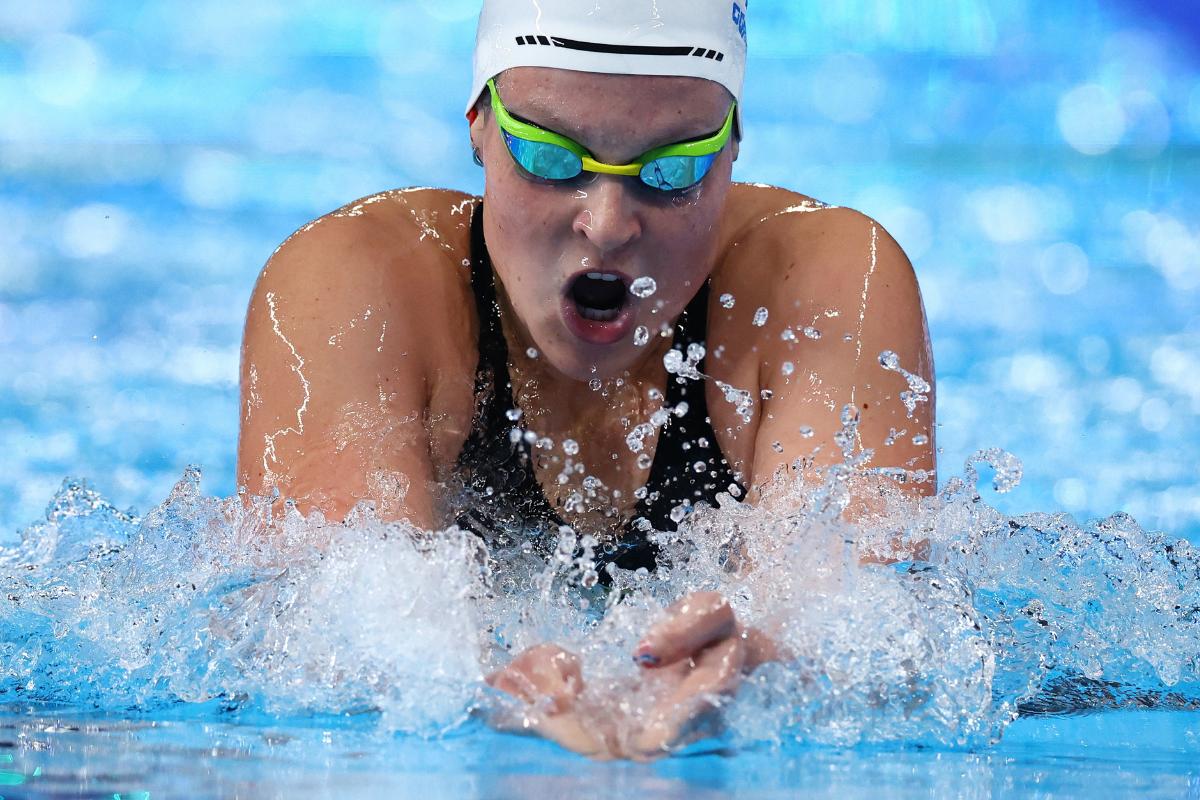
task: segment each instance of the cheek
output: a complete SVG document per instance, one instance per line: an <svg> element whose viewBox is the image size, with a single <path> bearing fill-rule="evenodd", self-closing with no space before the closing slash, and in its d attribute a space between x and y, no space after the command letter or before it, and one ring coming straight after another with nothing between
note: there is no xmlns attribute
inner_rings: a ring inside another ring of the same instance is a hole
<svg viewBox="0 0 1200 800"><path fill-rule="evenodd" d="M728 185L717 185L710 187L704 185L696 195L681 198L680 202L662 210L656 215L655 226L660 232L656 249L660 252L674 256L683 271L703 271L711 268L721 227L721 222Z"/></svg>
<svg viewBox="0 0 1200 800"><path fill-rule="evenodd" d="M554 232L565 225L569 229L569 204L564 204L561 193L521 178L508 164L490 170L485 176L484 202L492 229L497 237L497 244L528 251L550 243L547 238L553 238Z"/></svg>
<svg viewBox="0 0 1200 800"><path fill-rule="evenodd" d="M561 197L556 198L543 187L525 180L503 166L489 171L485 178L485 228L487 245L494 267L521 316L531 316L525 321L530 324L538 315L533 312L536 304L544 302L546 287L551 285L563 247L563 230L570 231L569 217L564 223L564 206Z"/></svg>

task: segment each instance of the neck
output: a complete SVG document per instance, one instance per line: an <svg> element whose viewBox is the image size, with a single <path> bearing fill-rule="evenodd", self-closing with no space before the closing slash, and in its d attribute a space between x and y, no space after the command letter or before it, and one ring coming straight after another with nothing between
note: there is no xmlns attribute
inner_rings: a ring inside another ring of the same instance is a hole
<svg viewBox="0 0 1200 800"><path fill-rule="evenodd" d="M599 530L632 514L636 503L635 490L647 482L660 428L648 424L664 406L668 378L662 359L673 343L672 336L655 336L642 348L637 361L618 375L584 381L559 371L545 358L528 356L531 340L512 309L502 288L498 286L497 298L505 324L501 326L508 350L508 369L514 403L522 411L525 428L550 441L550 447L533 447L533 469L548 497L560 507L568 524ZM639 437L644 446L637 452L631 450L627 438L639 425L646 425ZM567 502L573 495L579 502ZM573 439L575 447L564 444Z"/></svg>
<svg viewBox="0 0 1200 800"><path fill-rule="evenodd" d="M662 358L672 345L672 337L655 336L642 348L637 361L616 375L583 380L563 373L543 357L529 357L528 352L533 345L501 289L497 295L505 323L502 328L507 345L514 400L524 413L546 419L552 429L595 429L605 422L609 428L617 427L622 417L628 417L635 425L661 406L667 377Z"/></svg>

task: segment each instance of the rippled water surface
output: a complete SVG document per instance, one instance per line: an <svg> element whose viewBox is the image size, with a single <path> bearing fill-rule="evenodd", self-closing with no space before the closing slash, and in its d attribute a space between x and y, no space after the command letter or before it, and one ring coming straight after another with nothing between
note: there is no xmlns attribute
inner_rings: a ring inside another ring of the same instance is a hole
<svg viewBox="0 0 1200 800"><path fill-rule="evenodd" d="M365 795L519 796L591 785L615 795L789 795L800 785L820 796L1036 794L1200 796L1200 675L1200 478L1200 213L1200 66L1186 12L1122 2L908 4L889 15L854 4L755 4L745 107L747 134L734 178L778 184L876 216L911 255L925 294L937 365L942 495L919 509L895 503L877 524L846 532L823 511L837 494L796 495L791 516L730 507L697 519L688 542L665 543L674 565L668 578L627 578L625 601L607 610L573 588L571 564L546 572L509 553L513 584L494 581L473 540L453 533L418 539L361 513L348 527L292 518L282 539L263 545L261 520L233 500L237 349L246 300L261 263L295 227L356 197L404 184L479 189L462 122L474 2L313 4L50 1L0 6L0 507L7 545L0 553L0 701L0 783L22 796L149 791L194 796ZM725 714L729 731L683 758L653 765L587 764L543 742L490 732L481 720L506 713L478 679L513 647L552 636L579 649L594 680L593 713L629 726L640 714L628 653L635 635L684 587L722 588L752 621L783 607L790 622L776 632L805 657L757 672ZM869 549L894 531L932 544L927 562L859 569L845 539ZM757 571L737 581L722 568L735 530ZM616 713L603 690L634 692L631 708Z"/></svg>

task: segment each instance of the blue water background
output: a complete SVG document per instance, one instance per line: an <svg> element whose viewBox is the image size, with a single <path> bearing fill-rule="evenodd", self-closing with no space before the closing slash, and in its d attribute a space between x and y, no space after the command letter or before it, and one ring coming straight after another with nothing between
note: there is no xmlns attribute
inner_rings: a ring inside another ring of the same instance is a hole
<svg viewBox="0 0 1200 800"><path fill-rule="evenodd" d="M1128 510L1146 526L1200 541L1200 194L1200 74L1196 11L1164 3L998 0L812 3L755 1L750 18L751 57L744 105L748 132L734 176L782 185L877 216L911 254L924 289L937 361L943 474L981 446L1004 446L1026 462L1022 487L988 501L1008 511L1064 509L1082 518ZM277 243L303 222L359 196L396 186L431 185L481 190L462 121L476 2L224 2L42 0L0 3L0 539L40 517L65 474L85 477L119 505L144 511L161 500L189 462L203 465L208 493L233 492L239 332L252 280ZM1020 720L996 749L976 753L805 749L699 756L650 766L586 764L542 742L478 733L430 744L405 736L385 746L368 730L324 731L322 721L227 725L203 708L191 720L80 720L74 711L28 715L1 709L0 740L25 742L0 779L52 762L58 772L20 791L146 790L182 796L340 796L353 785L365 796L515 796L576 790L580 778L614 796L794 796L796 786L827 797L1013 794L1200 797L1195 713L1111 712L1087 717Z"/></svg>
<svg viewBox="0 0 1200 800"><path fill-rule="evenodd" d="M734 177L782 185L877 216L912 256L924 290L936 356L943 475L980 446L1002 446L1024 459L1023 488L997 503L1007 511L1065 509L1082 519L1127 510L1147 527L1199 537L1200 285L1200 72L1194 14L1163 4L1025 1L859 2L756 4L750 19L751 52L744 103L747 134ZM161 499L189 462L203 465L210 492L233 492L239 332L252 281L275 245L301 224L358 196L401 185L434 185L480 191L483 177L470 160L462 115L477 2L226 2L46 0L0 4L0 529L5 538L37 518L65 475L85 476L119 505L144 510Z"/></svg>

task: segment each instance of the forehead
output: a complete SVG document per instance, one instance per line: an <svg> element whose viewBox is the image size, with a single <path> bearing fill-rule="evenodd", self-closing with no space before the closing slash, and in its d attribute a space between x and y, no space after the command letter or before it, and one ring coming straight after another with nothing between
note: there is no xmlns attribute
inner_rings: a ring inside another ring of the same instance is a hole
<svg viewBox="0 0 1200 800"><path fill-rule="evenodd" d="M722 85L702 78L679 76L615 75L539 67L519 67L506 70L496 81L497 88L510 111L535 123L562 133L590 147L597 156L618 151L625 157L633 157L656 145L693 138L717 130L724 120L733 99Z"/></svg>

